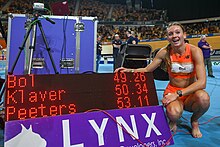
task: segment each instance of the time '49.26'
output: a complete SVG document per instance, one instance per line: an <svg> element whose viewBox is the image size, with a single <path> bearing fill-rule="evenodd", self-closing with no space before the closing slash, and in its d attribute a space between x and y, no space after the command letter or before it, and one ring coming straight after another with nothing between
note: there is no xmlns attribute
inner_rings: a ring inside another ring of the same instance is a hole
<svg viewBox="0 0 220 147"><path fill-rule="evenodd" d="M146 74L143 72L136 72L132 73L118 72L119 73L115 73L114 78L115 85L114 90L116 98L116 102L119 109L124 108L138 107L147 106L149 105L148 93L147 78Z"/></svg>

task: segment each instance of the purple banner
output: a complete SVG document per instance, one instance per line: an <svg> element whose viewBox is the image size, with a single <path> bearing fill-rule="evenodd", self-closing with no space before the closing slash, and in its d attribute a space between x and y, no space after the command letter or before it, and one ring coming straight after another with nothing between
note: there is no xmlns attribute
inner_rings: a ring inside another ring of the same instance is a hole
<svg viewBox="0 0 220 147"><path fill-rule="evenodd" d="M100 111L85 113L80 113L69 115L65 115L50 117L40 118L6 122L5 137L5 147L23 147L27 146L36 147L97 147L101 146L110 147L143 147L147 146L156 147L163 146L170 138L170 143L168 144L173 144L173 141L171 137L171 133L165 116L164 111L162 106L150 106L148 107L134 108L115 110ZM123 126L124 129L121 129L120 125Z"/></svg>

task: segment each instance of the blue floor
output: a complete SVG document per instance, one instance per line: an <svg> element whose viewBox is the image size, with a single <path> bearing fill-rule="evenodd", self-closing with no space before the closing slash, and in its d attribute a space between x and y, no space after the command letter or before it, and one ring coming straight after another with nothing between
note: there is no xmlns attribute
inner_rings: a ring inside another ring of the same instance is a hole
<svg viewBox="0 0 220 147"><path fill-rule="evenodd" d="M215 77L216 78L213 78L207 77L207 83L206 90L209 94L211 99L211 104L209 110L201 117L199 121L201 125L200 124L200 129L203 135L203 137L198 139L197 138L193 138L189 133L191 131L190 118L192 114L188 112L184 112L182 117L178 123L178 130L176 134L174 136L174 143L173 147L215 147L219 146L220 142L220 93L219 95L220 89L220 64L213 64L213 69ZM166 81L161 81L155 80L156 90L157 90L157 94L159 101L162 99L163 92L168 82ZM100 66L99 73L109 73L113 72L112 64L101 64Z"/></svg>

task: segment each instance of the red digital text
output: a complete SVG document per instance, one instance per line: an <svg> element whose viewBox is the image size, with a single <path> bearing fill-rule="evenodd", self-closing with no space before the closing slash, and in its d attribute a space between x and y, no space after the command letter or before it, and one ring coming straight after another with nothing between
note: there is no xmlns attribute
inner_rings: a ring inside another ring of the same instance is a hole
<svg viewBox="0 0 220 147"><path fill-rule="evenodd" d="M64 102L65 96L68 95L67 91L64 89L54 89L48 90L36 89L35 87L36 83L34 75L22 76L24 77L20 76L9 75L7 79L6 100L5 99L6 111L6 121L13 120L19 120L31 118L43 117L60 115L65 114L72 114L76 113L76 105L72 103L68 103Z"/></svg>
<svg viewBox="0 0 220 147"><path fill-rule="evenodd" d="M147 78L144 72L134 72L132 76L130 77L128 77L129 75L123 72L116 72L114 76L115 87L114 91L115 91L116 98L117 96L116 102L119 109L124 108L140 107L145 106L149 106L148 91L147 82Z"/></svg>

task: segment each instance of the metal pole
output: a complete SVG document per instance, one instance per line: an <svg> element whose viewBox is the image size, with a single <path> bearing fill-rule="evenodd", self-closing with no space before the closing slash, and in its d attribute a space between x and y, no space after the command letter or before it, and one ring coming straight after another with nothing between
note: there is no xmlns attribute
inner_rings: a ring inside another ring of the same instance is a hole
<svg viewBox="0 0 220 147"><path fill-rule="evenodd" d="M75 64L75 73L79 73L80 59L80 32L77 28L75 31L76 31L76 49ZM80 23L80 17L77 17L76 20L76 25Z"/></svg>

